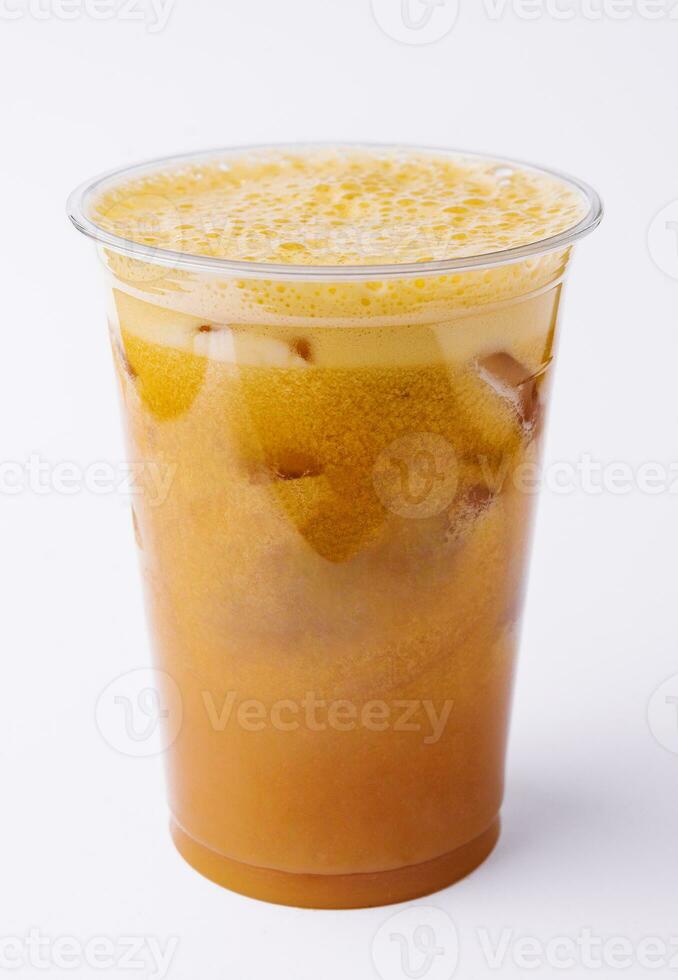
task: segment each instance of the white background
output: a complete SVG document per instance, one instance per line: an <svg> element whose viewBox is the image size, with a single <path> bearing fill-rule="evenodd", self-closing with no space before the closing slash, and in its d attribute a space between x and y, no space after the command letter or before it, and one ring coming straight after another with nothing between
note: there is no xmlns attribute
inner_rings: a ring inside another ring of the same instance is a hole
<svg viewBox="0 0 678 980"><path fill-rule="evenodd" d="M99 171L160 154L245 142L337 138L412 142L493 151L570 170L600 188L608 213L598 233L580 245L567 297L547 459L575 464L585 452L601 463L675 462L678 277L675 237L660 224L656 248L648 249L647 232L654 215L678 195L676 115L678 20L650 19L618 3L600 19L574 0L559 0L573 19L525 19L510 8L494 19L479 0L462 0L457 25L430 45L402 27L397 0L381 0L376 19L367 0L176 0L165 29L154 32L151 8L136 0L143 21L122 15L97 21L73 0L65 12L48 1L2 0L0 22L3 356L1 461L120 461L124 460L95 253L66 223L63 200L73 185ZM313 912L267 906L218 889L185 866L168 842L161 761L116 754L94 725L97 696L116 675L147 664L147 643L128 503L120 494L38 492L28 486L19 494L1 493L3 682L0 688L0 936L25 937L32 927L47 936L179 939L168 976L174 980L351 980L377 977L372 951L386 980L408 976L372 939L393 910ZM540 938L579 935L584 926L603 937L676 936L678 722L660 718L673 753L653 738L646 715L654 689L678 671L677 529L675 492L586 493L543 494L534 555L510 751L503 837L491 859L469 879L415 906L414 921L429 922L422 905L444 909L456 924L460 953L456 977L674 976L671 968L520 968L510 948L500 968L491 969L482 955L477 929ZM151 977L151 968L131 972L118 964L104 971L82 965L63 976ZM428 978L448 977L453 962L444 928ZM60 968L30 966L27 955L13 977L62 976ZM451 8L438 6L426 30L442 33ZM413 946L410 977L421 962Z"/></svg>

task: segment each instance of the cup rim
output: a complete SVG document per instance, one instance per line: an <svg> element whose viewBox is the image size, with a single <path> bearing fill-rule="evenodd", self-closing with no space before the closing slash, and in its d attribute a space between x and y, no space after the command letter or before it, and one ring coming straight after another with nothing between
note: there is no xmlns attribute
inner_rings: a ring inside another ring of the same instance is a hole
<svg viewBox="0 0 678 980"><path fill-rule="evenodd" d="M67 199L67 214L75 228L104 247L136 260L197 273L226 274L240 278L273 279L291 281L329 281L333 282L434 276L467 271L485 270L569 248L596 228L603 218L603 203L595 189L585 182L561 171L494 154L414 144L340 141L304 141L300 142L267 143L217 148L158 157L125 167L112 169L84 182L74 189ZM106 189L153 171L169 169L183 165L266 151L299 152L334 148L345 150L392 151L402 150L491 162L497 165L519 168L552 177L579 191L588 205L588 210L578 222L558 234L529 243L475 255L423 262L340 265L294 264L250 261L208 256L141 244L108 231L89 218L88 209L94 196Z"/></svg>

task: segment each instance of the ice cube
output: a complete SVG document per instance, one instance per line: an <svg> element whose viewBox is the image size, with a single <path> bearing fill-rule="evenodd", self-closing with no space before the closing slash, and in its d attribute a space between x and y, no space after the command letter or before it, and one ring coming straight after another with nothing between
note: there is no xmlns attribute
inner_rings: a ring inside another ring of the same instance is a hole
<svg viewBox="0 0 678 980"><path fill-rule="evenodd" d="M308 477L316 477L322 474L323 468L310 454L297 451L283 451L270 460L265 460L247 467L250 483L258 485L283 481L299 480Z"/></svg>
<svg viewBox="0 0 678 980"><path fill-rule="evenodd" d="M538 380L548 365L544 365L536 374L506 351L497 351L478 360L477 365L480 376L496 393L512 402L524 426L531 430L536 424L541 410L538 386Z"/></svg>
<svg viewBox="0 0 678 980"><path fill-rule="evenodd" d="M276 478L282 480L293 480L311 476L317 476L321 474L322 468L318 462L306 453L292 451L284 453L275 461L271 468Z"/></svg>

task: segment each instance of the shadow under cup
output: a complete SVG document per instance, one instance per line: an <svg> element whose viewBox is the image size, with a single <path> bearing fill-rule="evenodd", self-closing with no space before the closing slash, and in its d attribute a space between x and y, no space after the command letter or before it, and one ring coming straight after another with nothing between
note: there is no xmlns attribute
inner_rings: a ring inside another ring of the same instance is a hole
<svg viewBox="0 0 678 980"><path fill-rule="evenodd" d="M596 194L574 181L588 203L588 212L573 229L544 242L469 259L401 266L323 268L231 262L137 246L94 225L87 204L106 182L133 176L137 168L90 184L71 198L71 218L96 241L106 273L109 323L129 446L142 486L132 508L157 665L179 688L183 722L166 754L173 836L181 855L207 878L250 896L296 906L347 908L403 901L449 885L480 864L497 841L509 710L541 441L554 355L560 295L572 245L601 220Z"/></svg>

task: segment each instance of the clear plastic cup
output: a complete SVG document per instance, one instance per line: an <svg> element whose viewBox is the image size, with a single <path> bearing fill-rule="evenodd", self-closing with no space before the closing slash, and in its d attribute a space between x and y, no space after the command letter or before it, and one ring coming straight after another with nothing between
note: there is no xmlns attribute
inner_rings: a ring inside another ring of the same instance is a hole
<svg viewBox="0 0 678 980"><path fill-rule="evenodd" d="M105 230L92 219L92 203L105 188L118 187L121 229L130 210L152 225L159 201L127 201L124 186L137 175L246 151L233 150L158 161L106 175L74 191L68 207L74 225L95 241L106 274L109 324L129 445L144 487L132 508L157 666L176 682L183 704L183 724L167 755L172 834L180 854L203 875L238 892L275 902L308 907L357 907L401 901L434 891L466 875L487 857L498 837L508 719L540 448L554 357L560 295L573 245L601 221L601 204L593 189L555 174L581 193L585 212L575 227L538 243L456 260L372 266L293 266L229 260L148 246ZM497 158L497 167L526 166Z"/></svg>

